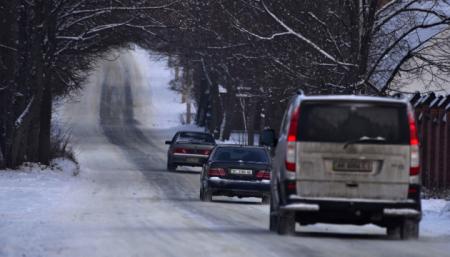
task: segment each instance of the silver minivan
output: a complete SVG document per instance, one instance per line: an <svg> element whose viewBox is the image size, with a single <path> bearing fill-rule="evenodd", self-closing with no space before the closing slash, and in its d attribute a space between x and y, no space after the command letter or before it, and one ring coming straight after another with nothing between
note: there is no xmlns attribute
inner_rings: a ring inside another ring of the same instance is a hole
<svg viewBox="0 0 450 257"><path fill-rule="evenodd" d="M413 112L409 103L405 100L391 98L352 96L306 96L299 94L292 99L284 116L275 153L271 183L270 230L283 234L294 233L296 223L303 225L318 223L351 224L361 225L371 223L386 228L388 236L406 239L419 237L419 224L421 217L419 143Z"/></svg>

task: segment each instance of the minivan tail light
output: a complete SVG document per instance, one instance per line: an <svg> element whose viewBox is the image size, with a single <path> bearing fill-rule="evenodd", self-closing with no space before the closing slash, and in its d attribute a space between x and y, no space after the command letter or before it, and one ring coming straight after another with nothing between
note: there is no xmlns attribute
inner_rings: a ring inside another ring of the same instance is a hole
<svg viewBox="0 0 450 257"><path fill-rule="evenodd" d="M226 175L225 170L226 169L220 168L210 168L208 171L208 176L211 177L222 177Z"/></svg>
<svg viewBox="0 0 450 257"><path fill-rule="evenodd" d="M409 120L410 138L410 155L411 153L410 159L411 163L410 164L410 176L415 176L419 175L420 171L420 161L419 146L419 142L416 123L415 122L414 114L412 110L409 110L408 115Z"/></svg>
<svg viewBox="0 0 450 257"><path fill-rule="evenodd" d="M287 144L286 155L285 166L287 171L294 172L296 171L296 146L298 129L298 125L300 112L300 108L298 106L294 111L291 116L290 124L287 137Z"/></svg>
<svg viewBox="0 0 450 257"><path fill-rule="evenodd" d="M297 107L291 116L290 124L288 132L288 136L287 141L290 142L295 142L297 141L298 125L300 110L300 109L301 108Z"/></svg>
<svg viewBox="0 0 450 257"><path fill-rule="evenodd" d="M288 181L286 185L287 193L289 195L293 195L297 194L296 191L297 193L296 187L296 183L291 181Z"/></svg>

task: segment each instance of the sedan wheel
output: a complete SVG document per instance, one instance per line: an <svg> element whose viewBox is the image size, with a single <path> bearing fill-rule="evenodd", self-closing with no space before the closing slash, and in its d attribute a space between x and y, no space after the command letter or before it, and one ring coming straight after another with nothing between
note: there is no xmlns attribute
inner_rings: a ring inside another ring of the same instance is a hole
<svg viewBox="0 0 450 257"><path fill-rule="evenodd" d="M203 187L200 188L200 192L199 196L201 201L204 201L204 194L203 190L204 192Z"/></svg>
<svg viewBox="0 0 450 257"><path fill-rule="evenodd" d="M273 205L274 205L273 200L274 199L270 198L270 213L269 226L269 230L273 232L277 231L278 223L278 218L276 214L275 213L275 209Z"/></svg>
<svg viewBox="0 0 450 257"><path fill-rule="evenodd" d="M207 202L211 202L212 200L212 192L206 188L203 191L203 201Z"/></svg>
<svg viewBox="0 0 450 257"><path fill-rule="evenodd" d="M177 167L177 165L172 164L169 160L167 163L167 170L170 171L175 171Z"/></svg>

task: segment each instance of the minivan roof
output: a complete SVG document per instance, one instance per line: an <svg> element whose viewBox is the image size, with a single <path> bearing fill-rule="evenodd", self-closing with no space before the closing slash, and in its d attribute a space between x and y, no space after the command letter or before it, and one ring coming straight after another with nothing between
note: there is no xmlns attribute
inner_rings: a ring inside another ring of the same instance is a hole
<svg viewBox="0 0 450 257"><path fill-rule="evenodd" d="M374 102L395 103L407 103L407 99L401 99L385 97L366 96L348 95L330 95L310 96L300 95L300 100L304 100L307 101L311 100L316 101L325 101L329 100L334 101L355 101Z"/></svg>

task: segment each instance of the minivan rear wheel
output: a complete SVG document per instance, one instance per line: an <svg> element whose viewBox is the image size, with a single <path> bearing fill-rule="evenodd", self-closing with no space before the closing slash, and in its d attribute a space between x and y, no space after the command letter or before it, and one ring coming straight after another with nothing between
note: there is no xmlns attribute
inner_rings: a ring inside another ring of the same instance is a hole
<svg viewBox="0 0 450 257"><path fill-rule="evenodd" d="M277 233L280 235L291 235L295 233L295 213L293 212L286 212L288 211L280 212L280 210L277 214Z"/></svg>
<svg viewBox="0 0 450 257"><path fill-rule="evenodd" d="M417 220L405 218L396 225L394 226L388 226L387 229L387 234L389 238L396 239L408 240L409 239L418 239L419 235L419 223Z"/></svg>
<svg viewBox="0 0 450 257"><path fill-rule="evenodd" d="M417 220L413 219L404 219L401 226L401 234L400 232L401 239L405 240L412 239L418 239L419 235L419 223Z"/></svg>

